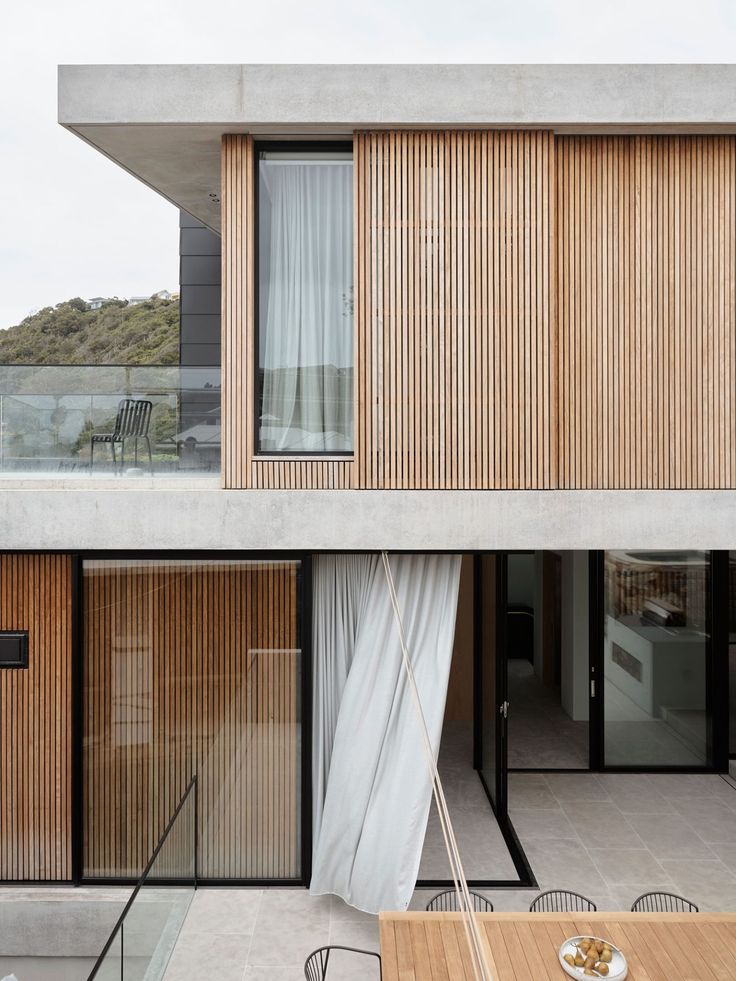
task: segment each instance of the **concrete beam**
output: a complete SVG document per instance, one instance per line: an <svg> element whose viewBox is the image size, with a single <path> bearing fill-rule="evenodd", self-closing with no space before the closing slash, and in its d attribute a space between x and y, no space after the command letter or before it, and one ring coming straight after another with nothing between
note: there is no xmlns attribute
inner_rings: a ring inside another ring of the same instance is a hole
<svg viewBox="0 0 736 981"><path fill-rule="evenodd" d="M736 122L736 65L450 65L67 65L59 67L59 121L64 125L166 125L219 124L271 130L333 128L349 133L353 128L391 126L452 126L579 127L600 126L632 127L733 126Z"/></svg>
<svg viewBox="0 0 736 981"><path fill-rule="evenodd" d="M684 549L736 548L736 491L229 491L197 486L81 489L78 481L43 489L36 480L33 485L0 490L0 547L5 550L170 550L380 550L462 551L480 549Z"/></svg>
<svg viewBox="0 0 736 981"><path fill-rule="evenodd" d="M357 128L546 128L561 133L641 133L736 132L736 65L68 65L59 67L59 122L166 198L218 231L220 226L219 208L208 195L220 187L220 141L222 133L247 132L263 136L348 136Z"/></svg>

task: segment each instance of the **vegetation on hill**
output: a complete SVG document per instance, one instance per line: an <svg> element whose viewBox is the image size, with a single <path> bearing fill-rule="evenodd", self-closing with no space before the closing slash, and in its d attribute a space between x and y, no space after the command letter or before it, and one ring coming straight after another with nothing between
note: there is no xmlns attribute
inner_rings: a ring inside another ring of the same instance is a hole
<svg viewBox="0 0 736 981"><path fill-rule="evenodd" d="M109 300L93 311L83 299L75 298L50 307L46 307L27 317L18 325L0 331L0 364L28 365L33 364L177 364L179 357L179 300L154 299L130 306L125 300Z"/></svg>

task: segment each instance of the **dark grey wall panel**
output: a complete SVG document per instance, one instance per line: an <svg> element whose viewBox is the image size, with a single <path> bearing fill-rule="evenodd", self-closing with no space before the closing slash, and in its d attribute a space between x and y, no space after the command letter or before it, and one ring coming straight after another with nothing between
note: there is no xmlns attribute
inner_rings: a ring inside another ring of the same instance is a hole
<svg viewBox="0 0 736 981"><path fill-rule="evenodd" d="M181 315L194 314L216 314L220 308L220 285L211 285L189 284L186 289L181 291Z"/></svg>
<svg viewBox="0 0 736 981"><path fill-rule="evenodd" d="M220 344L214 344L198 343L192 344L181 343L180 347L181 357L181 362L189 365L220 366Z"/></svg>
<svg viewBox="0 0 736 981"><path fill-rule="evenodd" d="M187 228L191 227L196 228L201 228L205 227L202 222L195 218L187 212L180 209L179 216L179 228Z"/></svg>
<svg viewBox="0 0 736 981"><path fill-rule="evenodd" d="M181 285L198 284L220 284L221 278L221 260L219 255L193 255L184 257L186 261L181 262Z"/></svg>
<svg viewBox="0 0 736 981"><path fill-rule="evenodd" d="M219 313L216 314L189 314L182 317L180 341L182 345L203 343L220 345L220 336L221 318Z"/></svg>
<svg viewBox="0 0 736 981"><path fill-rule="evenodd" d="M185 366L206 366L219 367L221 362L220 332L221 316L221 298L220 237L186 212L180 211L180 365ZM188 391L180 403L180 426L181 432L203 423L218 424L220 416L220 391Z"/></svg>
<svg viewBox="0 0 736 981"><path fill-rule="evenodd" d="M180 229L180 239L182 254L191 255L220 255L220 237L203 226L199 228L187 227Z"/></svg>

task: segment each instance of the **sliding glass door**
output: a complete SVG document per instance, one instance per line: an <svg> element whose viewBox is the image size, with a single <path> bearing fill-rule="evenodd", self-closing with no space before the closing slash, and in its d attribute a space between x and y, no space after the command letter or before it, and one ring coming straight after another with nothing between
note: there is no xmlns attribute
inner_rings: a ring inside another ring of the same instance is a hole
<svg viewBox="0 0 736 981"><path fill-rule="evenodd" d="M633 550L604 552L601 584L602 650L598 673L593 665L592 691L602 742L602 764L606 767L631 767L649 769L677 767L696 768L712 766L712 677L711 552L690 550L676 551Z"/></svg>
<svg viewBox="0 0 736 981"><path fill-rule="evenodd" d="M478 646L480 685L480 714L477 736L479 743L480 773L485 787L498 818L503 820L507 811L507 724L508 704L506 699L505 612L506 607L507 557L505 553L480 555L476 560L476 594L479 610L479 642Z"/></svg>

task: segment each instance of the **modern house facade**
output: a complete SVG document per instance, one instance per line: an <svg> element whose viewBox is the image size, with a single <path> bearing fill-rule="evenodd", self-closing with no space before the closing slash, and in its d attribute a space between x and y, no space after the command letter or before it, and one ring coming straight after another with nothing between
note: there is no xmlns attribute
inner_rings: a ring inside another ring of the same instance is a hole
<svg viewBox="0 0 736 981"><path fill-rule="evenodd" d="M334 884L332 842L345 800L358 800L371 771L362 828L396 774L380 754L360 768L342 748L383 741L412 764L388 709L382 731L380 693L401 689L383 674L393 649L378 553L389 552L411 638L435 660L416 664L432 725L458 766L477 771L521 880L534 881L508 818L508 769L726 772L736 749L736 666L729 654L736 619L736 122L734 66L64 66L59 73L59 123L176 205L181 210L181 372L205 373L177 394L174 463L153 472L4 473L0 485L0 655L0 726L0 880L113 882L139 873L194 772L200 793L199 873L210 882ZM514 878L477 861L467 878L491 882ZM394 863L416 877L422 840ZM419 787L413 799L426 824L429 799ZM118 393L144 400L159 382ZM424 863L423 879L447 878Z"/></svg>

